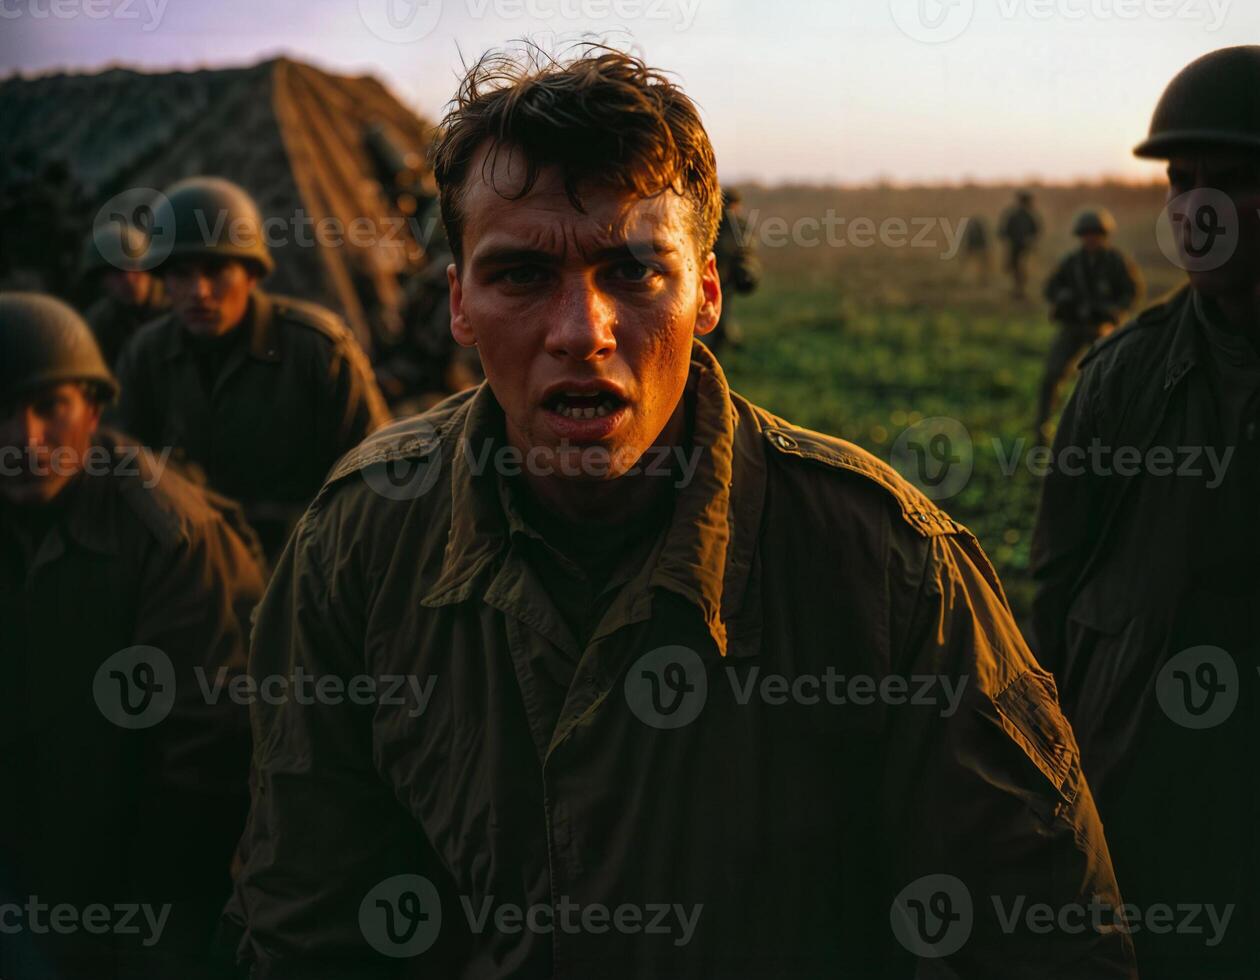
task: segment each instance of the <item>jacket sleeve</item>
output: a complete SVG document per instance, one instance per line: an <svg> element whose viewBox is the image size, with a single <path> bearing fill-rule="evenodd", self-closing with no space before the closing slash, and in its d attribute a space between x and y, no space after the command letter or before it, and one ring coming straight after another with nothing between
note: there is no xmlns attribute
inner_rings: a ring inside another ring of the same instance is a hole
<svg viewBox="0 0 1260 980"><path fill-rule="evenodd" d="M244 860L224 931L237 942L237 958L249 966L253 980L419 976L417 964L431 964L437 947L419 959L392 959L373 948L360 923L367 894L386 880L409 873L436 880L432 853L420 829L379 774L373 760L373 705L350 695L352 679L367 676L362 645L365 613L361 579L353 573L346 546L356 532L343 530L335 513L320 511L319 501L300 523L277 568L259 612L251 649L250 674L263 693L250 710L255 746L251 813L243 844ZM340 697L314 696L333 677L342 685Z"/></svg>
<svg viewBox="0 0 1260 980"><path fill-rule="evenodd" d="M152 414L142 368L142 357L134 342L125 345L115 368L119 385L118 401L105 412L106 423L134 438L139 445L155 447L158 440L151 422Z"/></svg>
<svg viewBox="0 0 1260 980"><path fill-rule="evenodd" d="M1118 322L1127 312L1135 307L1143 287L1143 279L1135 263L1126 255L1119 255L1116 261L1114 291L1116 297L1112 308L1113 322Z"/></svg>
<svg viewBox="0 0 1260 980"><path fill-rule="evenodd" d="M247 807L250 743L247 705L231 695L231 685L245 673L250 617L263 591L262 574L248 546L211 509L199 507L197 515L182 515L179 528L150 550L144 562L133 643L160 650L173 667L175 699L166 718L143 733L148 791L137 804L136 824L144 829L144 844L155 857L145 872L166 887L209 890L211 895L226 887L229 864L241 834Z"/></svg>
<svg viewBox="0 0 1260 980"><path fill-rule="evenodd" d="M1110 913L1122 904L1098 813L1081 771L1079 749L1059 705L1053 680L1037 666L1021 637L989 562L968 532L936 536L901 552L906 560L894 559L891 636L894 674L936 680L937 698L900 705L891 716L884 811L901 853L892 860L893 932L920 959L918 977L964 977L974 980L1136 978L1130 937L1115 929Z"/></svg>
<svg viewBox="0 0 1260 980"><path fill-rule="evenodd" d="M371 433L389 421L390 415L372 370L362 350L354 340L347 338L335 345L330 358L327 378L328 386L323 411L322 426L326 434L324 444L332 449L327 468Z"/></svg>
<svg viewBox="0 0 1260 980"><path fill-rule="evenodd" d="M1077 386L1061 414L1052 451L1054 463L1043 480L1031 548L1031 571L1036 585L1032 615L1034 640L1040 664L1058 676L1064 665L1066 621L1074 590L1089 558L1100 530L1100 503L1095 480L1089 470L1090 448L1101 436L1095 410L1098 362L1084 366Z"/></svg>
<svg viewBox="0 0 1260 980"><path fill-rule="evenodd" d="M1069 293L1072 287L1069 264L1069 260L1065 259L1059 263L1055 270L1047 280L1044 290L1044 296L1047 302L1054 304L1058 304L1063 301L1065 291Z"/></svg>

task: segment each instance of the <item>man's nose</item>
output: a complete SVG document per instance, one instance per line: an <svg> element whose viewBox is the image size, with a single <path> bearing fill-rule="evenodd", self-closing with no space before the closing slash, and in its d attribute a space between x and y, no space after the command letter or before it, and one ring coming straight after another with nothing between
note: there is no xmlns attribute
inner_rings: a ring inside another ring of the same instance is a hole
<svg viewBox="0 0 1260 980"><path fill-rule="evenodd" d="M612 299L591 280L583 278L567 282L558 299L547 337L547 351L556 356L565 356L579 360L599 359L610 355L616 348L615 330L617 318L616 306Z"/></svg>
<svg viewBox="0 0 1260 980"><path fill-rule="evenodd" d="M29 406L18 410L16 421L17 425L16 434L19 445L24 448L39 448L45 444L46 427L44 421L36 410Z"/></svg>

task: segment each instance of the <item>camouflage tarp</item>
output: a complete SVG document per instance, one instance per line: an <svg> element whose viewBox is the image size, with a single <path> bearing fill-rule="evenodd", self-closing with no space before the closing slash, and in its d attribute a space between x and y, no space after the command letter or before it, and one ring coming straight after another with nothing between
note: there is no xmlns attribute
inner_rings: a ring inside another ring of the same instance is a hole
<svg viewBox="0 0 1260 980"><path fill-rule="evenodd" d="M4 79L0 89L0 193L6 192L9 219L0 231L0 265L16 266L36 253L63 252L73 241L72 265L102 203L131 188L160 189L181 178L199 174L221 175L244 186L256 199L269 224L278 269L268 281L269 289L321 302L339 312L369 349L395 332L402 301L399 275L414 269L427 220L423 190L431 184L424 157L432 129L372 77L345 77L282 58L244 68L150 74L115 68L100 73ZM69 179L54 183L43 177L64 167ZM49 288L65 287L59 276L49 275ZM0 280L15 269L0 268ZM50 216L50 200L61 212Z"/></svg>

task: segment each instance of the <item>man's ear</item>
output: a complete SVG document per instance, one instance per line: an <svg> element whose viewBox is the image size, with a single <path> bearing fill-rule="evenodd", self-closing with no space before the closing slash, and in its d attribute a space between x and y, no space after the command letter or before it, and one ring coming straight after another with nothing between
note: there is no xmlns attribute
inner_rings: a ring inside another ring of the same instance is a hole
<svg viewBox="0 0 1260 980"><path fill-rule="evenodd" d="M451 334L458 344L464 347L471 347L476 346L476 338L463 309L463 301L462 288L456 264L452 262L447 268L451 322Z"/></svg>
<svg viewBox="0 0 1260 980"><path fill-rule="evenodd" d="M696 319L695 334L701 336L710 333L716 326L721 316L722 304L721 284L717 269L714 252L708 252L701 273L702 302Z"/></svg>

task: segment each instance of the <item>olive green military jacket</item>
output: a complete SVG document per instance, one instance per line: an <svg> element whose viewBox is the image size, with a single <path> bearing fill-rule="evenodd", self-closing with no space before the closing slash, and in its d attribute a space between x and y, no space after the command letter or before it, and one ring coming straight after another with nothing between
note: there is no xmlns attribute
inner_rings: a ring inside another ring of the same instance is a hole
<svg viewBox="0 0 1260 980"><path fill-rule="evenodd" d="M84 311L84 317L90 326L107 364L113 368L118 362L127 343L144 324L166 313L170 309L162 281L155 279L151 284L149 296L144 303L136 306L125 305L110 295L103 295Z"/></svg>
<svg viewBox="0 0 1260 980"><path fill-rule="evenodd" d="M1213 359L1201 327L1202 297L1185 287L1095 346L1081 364L1081 377L1059 424L1032 545L1032 570L1038 586L1033 609L1038 658L1056 677L1066 713L1078 734L1083 767L1097 795L1126 899L1147 908L1193 901L1233 913L1223 937L1195 927L1135 936L1143 970L1158 966L1157 976L1252 977L1260 973L1260 889L1260 779L1256 775L1255 748L1260 738L1260 519L1260 395L1242 407L1234 438L1223 417Z"/></svg>
<svg viewBox="0 0 1260 980"><path fill-rule="evenodd" d="M118 416L120 426L149 447L174 447L179 457L199 466L211 487L243 504L248 519L262 531L269 552L278 552L284 535L269 536L261 525L290 525L314 496L335 461L388 419L387 409L363 352L338 318L318 306L254 290L243 329L249 331L248 343L235 348L210 392L205 391L189 337L172 313L143 328L128 346L118 369L121 391Z"/></svg>
<svg viewBox="0 0 1260 980"><path fill-rule="evenodd" d="M672 520L640 571L626 584L581 650L509 531L486 439L503 419L486 384L375 435L339 464L291 539L262 607L252 642L251 675L327 678L330 694L254 705L255 779L246 861L230 914L243 929L238 950L256 976L571 977L1133 977L1127 936L1080 926L1093 895L1109 906L1119 901L1105 841L1055 689L1023 644L991 567L972 536L877 460L844 441L791 426L731 392L712 354L694 344L690 392L698 466L677 492ZM568 652L577 668L555 723L543 710L541 663L550 651ZM1042 929L1046 908L1069 926Z"/></svg>
<svg viewBox="0 0 1260 980"><path fill-rule="evenodd" d="M55 976L109 980L116 976L190 975L179 967L201 929L203 943L214 923L205 907L229 892L228 868L247 813L248 705L229 697L225 686L244 674L250 616L264 589L256 548L235 510L123 441L103 432L88 457L89 467L34 551L23 545L23 520L16 508L0 501L0 852L0 905L36 897L47 906L67 904L81 913L90 906L147 903L163 923L154 943L144 916L111 911L109 929L57 929L6 908L0 944L0 976L49 976L36 963L55 963ZM123 955L137 973L122 968Z"/></svg>
<svg viewBox="0 0 1260 980"><path fill-rule="evenodd" d="M1118 324L1137 302L1142 282L1141 276L1134 263L1118 249L1106 248L1093 254L1079 248L1066 255L1046 282L1044 293L1046 300L1053 305L1053 319L1069 324L1096 326L1106 323Z"/></svg>

